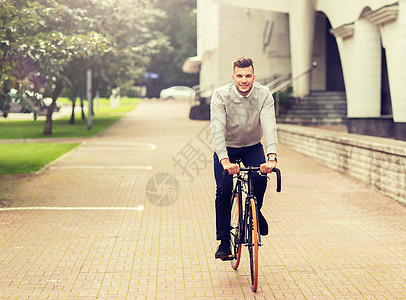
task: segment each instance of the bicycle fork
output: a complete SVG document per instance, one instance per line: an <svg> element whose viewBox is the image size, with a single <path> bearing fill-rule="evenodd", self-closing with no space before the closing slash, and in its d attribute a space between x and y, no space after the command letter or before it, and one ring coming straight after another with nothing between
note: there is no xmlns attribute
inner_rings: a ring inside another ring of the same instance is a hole
<svg viewBox="0 0 406 300"><path fill-rule="evenodd" d="M259 215L257 203L255 196L247 196L245 204L244 214L242 223L244 228L242 228L242 234L240 243L244 244L244 246L248 246L252 247L253 245L254 244L249 244L249 239L248 239L250 232L252 232L253 228L249 228L248 226L254 226L253 222L249 220L249 213L251 209L251 199L254 199L254 201L256 209L256 214L258 238L258 246L262 246L261 239L259 221Z"/></svg>

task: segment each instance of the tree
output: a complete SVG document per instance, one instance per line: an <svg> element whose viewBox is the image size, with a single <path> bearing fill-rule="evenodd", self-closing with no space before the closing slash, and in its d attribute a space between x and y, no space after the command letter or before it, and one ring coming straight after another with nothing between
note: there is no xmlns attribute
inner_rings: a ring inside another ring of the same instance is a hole
<svg viewBox="0 0 406 300"><path fill-rule="evenodd" d="M14 71L15 59L18 55L18 51L15 45L19 43L19 41L24 39L25 26L24 21L26 22L25 18L16 18L17 11L20 7L16 5L15 1L2 1L0 4L0 87L1 85L0 94L0 109L4 112L8 111L11 99L9 93L12 88L16 87L15 82L25 76L24 75L20 76Z"/></svg>
<svg viewBox="0 0 406 300"><path fill-rule="evenodd" d="M109 1L86 1L70 0L65 2L83 21L79 31L95 31L107 37L112 42L112 47L107 51L85 58L74 59L67 67L65 74L72 81L72 89L69 93L72 100L72 113L71 122L74 122L74 100L78 95L82 98L85 84L76 78L85 78L86 69L91 67L93 72L93 83L94 89L106 95L110 93L113 88L119 86L123 89L133 86L135 80L142 78L145 71L145 67L153 54L167 47L167 39L161 32L154 30L153 26L164 13L151 6L150 2L145 0L129 1L125 0Z"/></svg>
<svg viewBox="0 0 406 300"><path fill-rule="evenodd" d="M156 29L162 32L169 37L170 44L170 48L164 50L158 54L154 55L148 67L149 71L160 74L160 85L158 89L164 88L173 85L183 85L192 86L197 84L199 79L198 75L185 74L182 70L183 63L188 57L195 56L197 51L196 16L196 0L158 0L154 2L156 7L166 12L166 17L161 22L156 24Z"/></svg>
<svg viewBox="0 0 406 300"><path fill-rule="evenodd" d="M26 0L11 0L1 4L1 24L2 28L0 60L1 73L0 82L3 91L1 95L2 103L9 101L8 94L10 87L15 87L19 92L20 98L36 104L40 103L42 97L51 97L53 101L47 112L44 134L52 134L52 116L57 98L64 87L68 87L75 95L82 85L74 79L85 78L84 73L87 67L91 67L101 85L117 85L134 78L140 68L146 64L149 57L160 47L164 47L166 42L161 34L157 40L149 33L146 25L153 23L157 11L150 8L147 0L128 1L124 0L39 0L31 2Z"/></svg>
<svg viewBox="0 0 406 300"><path fill-rule="evenodd" d="M31 103L38 107L43 97L51 97L53 100L47 112L44 130L44 134L52 134L52 114L56 105L56 100L62 90L63 86L69 84L69 80L61 72L68 61L74 57L85 56L98 51L104 51L108 42L104 37L94 31L86 34L70 34L75 25L71 10L55 1L51 0L45 0L32 2L19 0L21 1L10 1L4 4L4 17L2 25L4 30L3 42L3 58L1 68L2 75L1 80L2 87L7 86L7 82L18 90L19 96L23 103ZM3 93L8 92L3 87Z"/></svg>

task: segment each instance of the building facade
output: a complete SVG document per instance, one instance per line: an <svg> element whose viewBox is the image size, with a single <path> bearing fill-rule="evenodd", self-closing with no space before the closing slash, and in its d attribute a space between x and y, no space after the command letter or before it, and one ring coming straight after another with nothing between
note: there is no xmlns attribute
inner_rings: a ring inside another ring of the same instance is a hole
<svg viewBox="0 0 406 300"><path fill-rule="evenodd" d="M199 65L201 93L208 97L214 88L231 81L232 65L234 58L244 55L254 58L257 81L268 82L278 76L288 74L297 79L292 82L293 96L301 99L315 91L342 91L346 93L347 105L348 130L355 133L366 134L375 131L388 131L387 136L406 141L406 0L363 0L359 1L347 0L334 1L328 0L253 0L249 1L235 0L197 0L198 36L198 55L193 60L194 66ZM317 68L307 73L312 67L313 62L317 62Z"/></svg>

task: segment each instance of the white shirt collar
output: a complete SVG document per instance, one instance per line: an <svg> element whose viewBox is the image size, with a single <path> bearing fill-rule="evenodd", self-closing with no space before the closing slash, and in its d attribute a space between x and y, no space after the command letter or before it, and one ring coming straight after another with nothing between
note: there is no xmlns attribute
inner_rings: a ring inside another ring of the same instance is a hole
<svg viewBox="0 0 406 300"><path fill-rule="evenodd" d="M244 96L239 93L234 83L234 88L235 92L239 98L243 99L244 97L244 99L249 97L250 96L252 92L252 87L248 95Z"/></svg>

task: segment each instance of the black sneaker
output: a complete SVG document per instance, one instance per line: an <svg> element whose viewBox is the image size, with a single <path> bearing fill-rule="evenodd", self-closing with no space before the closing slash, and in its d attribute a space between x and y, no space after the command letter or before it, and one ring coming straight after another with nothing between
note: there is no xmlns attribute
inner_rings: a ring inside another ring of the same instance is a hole
<svg viewBox="0 0 406 300"><path fill-rule="evenodd" d="M222 240L215 254L215 258L217 259L228 260L226 259L232 256L232 255L230 247L230 243L229 240Z"/></svg>
<svg viewBox="0 0 406 300"><path fill-rule="evenodd" d="M260 210L259 212L259 222L260 230L260 234L264 236L268 235L268 225L266 220L262 214Z"/></svg>

